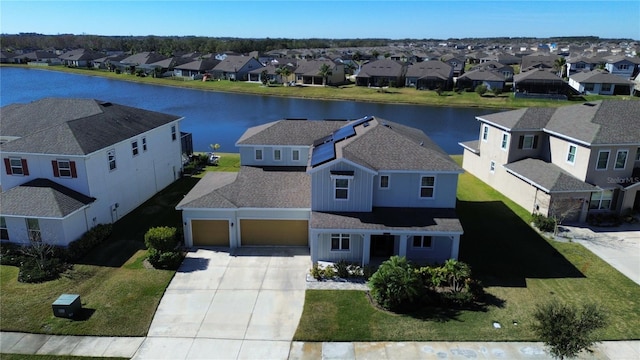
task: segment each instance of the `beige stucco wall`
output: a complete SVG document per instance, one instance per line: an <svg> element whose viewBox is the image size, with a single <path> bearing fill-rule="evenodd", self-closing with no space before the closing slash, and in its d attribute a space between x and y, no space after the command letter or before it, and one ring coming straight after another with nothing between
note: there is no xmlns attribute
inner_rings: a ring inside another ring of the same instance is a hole
<svg viewBox="0 0 640 360"><path fill-rule="evenodd" d="M581 180L585 180L589 165L591 154L591 152L589 148L579 144L570 142L556 137L550 136L549 139L549 145L551 157L551 162ZM573 145L576 146L575 162L570 164L567 160L569 145Z"/></svg>
<svg viewBox="0 0 640 360"><path fill-rule="evenodd" d="M634 166L636 162L634 161L637 147L635 146L606 146L592 147L588 170L586 176L586 181L599 186L605 189L610 189L616 187L617 184L628 182L632 175ZM614 169L618 150L628 150L627 160L624 168L618 170ZM602 151L609 151L609 158L607 168L603 170L597 170L596 167L599 154Z"/></svg>

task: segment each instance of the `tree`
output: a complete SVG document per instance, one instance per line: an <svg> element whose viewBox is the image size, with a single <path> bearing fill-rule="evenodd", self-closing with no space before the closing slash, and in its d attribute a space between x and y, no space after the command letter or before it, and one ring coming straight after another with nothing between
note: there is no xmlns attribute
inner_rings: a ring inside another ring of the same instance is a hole
<svg viewBox="0 0 640 360"><path fill-rule="evenodd" d="M276 69L275 73L281 77L281 79L282 83L286 83L288 80L289 75L291 75L291 69L287 66L281 66Z"/></svg>
<svg viewBox="0 0 640 360"><path fill-rule="evenodd" d="M562 198L558 199L554 199L551 203L549 210L549 217L553 220L554 224L554 236L557 236L559 227L566 219L574 216L579 213L582 207L582 199L568 198Z"/></svg>
<svg viewBox="0 0 640 360"><path fill-rule="evenodd" d="M564 78L565 72L566 60L563 56L559 56L554 62L553 67L557 72L558 76Z"/></svg>
<svg viewBox="0 0 640 360"><path fill-rule="evenodd" d="M578 309L577 307L561 303L557 299L537 306L533 316L537 322L532 326L535 333L544 343L548 347L551 354L556 358L563 359L577 356L582 350L588 350L596 342L593 336L593 332L606 326L607 322L606 314L600 307L595 304L587 304Z"/></svg>
<svg viewBox="0 0 640 360"><path fill-rule="evenodd" d="M268 74L267 70L263 70L260 75L263 86L267 86L269 81Z"/></svg>
<svg viewBox="0 0 640 360"><path fill-rule="evenodd" d="M318 75L319 75L322 77L323 81L323 86L326 86L328 77L332 75L332 71L331 67L327 64L322 64L319 69Z"/></svg>
<svg viewBox="0 0 640 360"><path fill-rule="evenodd" d="M482 84L477 86L476 85L475 91L478 95L482 97L488 90L486 85Z"/></svg>
<svg viewBox="0 0 640 360"><path fill-rule="evenodd" d="M221 148L220 144L216 143L217 144L210 144L209 147L213 150L211 151L215 151L214 152Z"/></svg>
<svg viewBox="0 0 640 360"><path fill-rule="evenodd" d="M371 294L378 304L388 310L397 311L410 310L413 305L419 300L422 286L419 274L405 257L393 256L382 263L378 269L369 280L369 286L371 289Z"/></svg>
<svg viewBox="0 0 640 360"><path fill-rule="evenodd" d="M443 264L442 268L447 282L449 286L453 292L461 292L465 287L466 282L471 276L471 270L468 264L458 261L454 259L449 259Z"/></svg>

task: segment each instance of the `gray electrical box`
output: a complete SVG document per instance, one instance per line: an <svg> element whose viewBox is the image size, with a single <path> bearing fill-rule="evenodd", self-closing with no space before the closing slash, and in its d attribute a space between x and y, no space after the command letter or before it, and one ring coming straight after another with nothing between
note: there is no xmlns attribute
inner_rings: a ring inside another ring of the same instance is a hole
<svg viewBox="0 0 640 360"><path fill-rule="evenodd" d="M52 305L53 312L56 317L72 318L79 315L82 308L80 297L80 295L74 294L61 294L58 298Z"/></svg>

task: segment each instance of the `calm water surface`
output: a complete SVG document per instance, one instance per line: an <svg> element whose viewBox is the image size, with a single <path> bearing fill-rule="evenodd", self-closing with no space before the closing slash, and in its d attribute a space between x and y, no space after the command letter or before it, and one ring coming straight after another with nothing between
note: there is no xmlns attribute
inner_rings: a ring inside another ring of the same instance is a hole
<svg viewBox="0 0 640 360"><path fill-rule="evenodd" d="M77 75L36 69L0 68L0 106L15 103L25 103L47 97L67 97L92 98L182 116L181 130L193 133L194 151L208 151L210 143L220 143L222 152L236 152L235 142L248 127L286 118L329 119L353 119L371 115L421 129L450 154L462 154L462 149L457 142L478 139L479 125L474 117L497 111L477 108L454 108L368 103L348 101L327 101L222 93L163 86L140 84L91 76Z"/></svg>

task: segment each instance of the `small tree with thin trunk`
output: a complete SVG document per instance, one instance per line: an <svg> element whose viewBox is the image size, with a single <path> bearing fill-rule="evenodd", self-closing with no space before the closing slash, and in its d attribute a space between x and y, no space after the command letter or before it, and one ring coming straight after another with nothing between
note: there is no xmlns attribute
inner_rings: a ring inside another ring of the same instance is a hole
<svg viewBox="0 0 640 360"><path fill-rule="evenodd" d="M536 322L533 326L534 332L544 343L549 349L551 355L562 360L563 359L577 356L582 350L591 351L590 348L596 341L593 335L594 331L605 327L607 323L606 314L597 304L586 304L580 308L571 305L560 303L556 299L544 304L538 305L533 315Z"/></svg>

